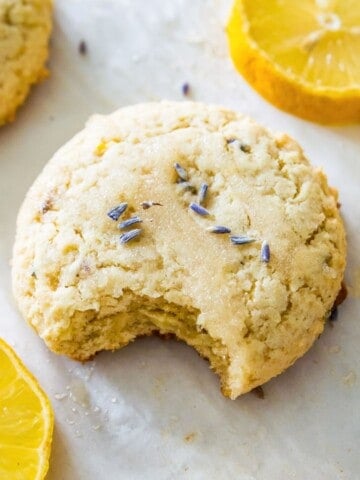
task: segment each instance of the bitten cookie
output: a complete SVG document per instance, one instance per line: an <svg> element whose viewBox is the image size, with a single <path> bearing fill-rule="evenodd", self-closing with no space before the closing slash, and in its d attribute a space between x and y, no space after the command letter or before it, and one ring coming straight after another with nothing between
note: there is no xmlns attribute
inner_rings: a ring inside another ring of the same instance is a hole
<svg viewBox="0 0 360 480"><path fill-rule="evenodd" d="M145 104L124 108L108 116L93 116L83 130L55 154L29 191L19 214L13 260L13 290L23 315L53 351L80 360L90 359L96 352L123 347L138 336L155 332L172 333L194 347L220 376L223 393L232 398L250 390L280 373L306 352L321 332L341 285L345 264L345 233L337 206L337 192L328 186L325 175L310 165L297 143L285 135L275 135L242 115L219 107L187 102L179 103L166 102Z"/></svg>
<svg viewBox="0 0 360 480"><path fill-rule="evenodd" d="M0 0L0 126L14 119L16 110L25 100L32 85L38 82L48 74L44 64L48 56L48 41L51 29L52 0Z"/></svg>

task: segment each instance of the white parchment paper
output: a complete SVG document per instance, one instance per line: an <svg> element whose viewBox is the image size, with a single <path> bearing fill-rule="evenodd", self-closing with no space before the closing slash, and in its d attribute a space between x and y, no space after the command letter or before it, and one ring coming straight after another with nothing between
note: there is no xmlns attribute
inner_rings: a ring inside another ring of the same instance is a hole
<svg viewBox="0 0 360 480"><path fill-rule="evenodd" d="M56 423L49 480L185 479L298 480L360 479L360 413L359 364L360 326L359 311L360 275L360 126L328 128L302 121L275 109L258 96L235 72L228 55L224 28L231 0L57 0L51 51L51 78L35 89L14 123L0 129L0 336L12 344L47 392L55 409ZM217 379L208 366L194 351L182 343L154 338L139 340L119 352L99 354L94 361L82 365L52 354L18 314L12 298L10 280L10 261L17 211L28 188L46 162L59 147L81 128L89 115L95 112L105 113L128 104L165 98L182 100L181 85L189 81L192 99L222 104L240 110L275 130L287 131L299 141L314 164L324 167L331 183L339 189L343 215L347 226L349 249L347 279L350 293L333 328L328 327L309 353L285 373L264 386L265 400L248 393L234 402L223 398L219 391ZM80 55L77 48L81 39L87 43L87 55Z"/></svg>

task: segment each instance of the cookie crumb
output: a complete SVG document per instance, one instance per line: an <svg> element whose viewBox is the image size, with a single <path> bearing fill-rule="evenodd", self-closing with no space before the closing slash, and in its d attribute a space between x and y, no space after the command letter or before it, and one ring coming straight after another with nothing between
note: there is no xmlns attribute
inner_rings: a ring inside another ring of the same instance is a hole
<svg viewBox="0 0 360 480"><path fill-rule="evenodd" d="M68 395L67 393L56 393L55 392L54 397L57 400L61 400L65 399Z"/></svg>
<svg viewBox="0 0 360 480"><path fill-rule="evenodd" d="M240 150L245 153L251 153L251 147L249 145L245 144L240 144Z"/></svg>
<svg viewBox="0 0 360 480"><path fill-rule="evenodd" d="M192 443L195 439L197 435L195 432L192 432L184 436L184 442L187 443Z"/></svg>
<svg viewBox="0 0 360 480"><path fill-rule="evenodd" d="M343 376L342 378L344 385L351 387L355 385L356 379L357 378L355 372L351 371L348 374Z"/></svg>

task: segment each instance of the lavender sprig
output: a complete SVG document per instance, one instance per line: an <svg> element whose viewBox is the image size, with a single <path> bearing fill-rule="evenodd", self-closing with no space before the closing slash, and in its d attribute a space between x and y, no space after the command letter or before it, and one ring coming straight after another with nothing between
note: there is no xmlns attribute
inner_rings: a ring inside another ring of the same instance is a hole
<svg viewBox="0 0 360 480"><path fill-rule="evenodd" d="M208 185L206 183L202 183L200 187L199 194L199 203L201 206L204 202L207 194L208 189Z"/></svg>
<svg viewBox="0 0 360 480"><path fill-rule="evenodd" d="M124 229L134 224L143 222L139 216L135 216L121 222L118 226L119 229Z"/></svg>
<svg viewBox="0 0 360 480"><path fill-rule="evenodd" d="M126 210L128 206L128 204L126 203L122 203L112 209L107 213L108 217L115 221L117 221L120 217Z"/></svg>
<svg viewBox="0 0 360 480"><path fill-rule="evenodd" d="M249 237L246 235L231 235L230 238L231 243L235 245L239 245L248 244L253 242L257 240L256 239L251 237Z"/></svg>
<svg viewBox="0 0 360 480"><path fill-rule="evenodd" d="M214 226L208 227L207 230L212 233L218 234L222 234L231 233L231 229L225 226L216 225Z"/></svg>
<svg viewBox="0 0 360 480"><path fill-rule="evenodd" d="M210 215L210 212L206 209L200 205L196 203L192 202L191 204L190 202L189 208L199 215L204 216Z"/></svg>
<svg viewBox="0 0 360 480"><path fill-rule="evenodd" d="M122 234L120 237L120 242L121 244L125 244L127 243L138 236L139 236L142 231L142 229L134 229Z"/></svg>
<svg viewBox="0 0 360 480"><path fill-rule="evenodd" d="M270 260L270 248L268 243L266 240L262 242L261 251L260 257L262 262L268 263Z"/></svg>
<svg viewBox="0 0 360 480"><path fill-rule="evenodd" d="M180 180L185 181L189 180L188 179L188 174L184 168L178 163L176 162L174 165L174 167L180 179Z"/></svg>

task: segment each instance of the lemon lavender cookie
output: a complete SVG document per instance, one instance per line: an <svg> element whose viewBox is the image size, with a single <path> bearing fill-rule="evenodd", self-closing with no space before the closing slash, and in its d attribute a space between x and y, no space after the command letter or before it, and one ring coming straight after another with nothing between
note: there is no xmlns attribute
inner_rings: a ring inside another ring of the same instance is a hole
<svg viewBox="0 0 360 480"><path fill-rule="evenodd" d="M51 29L52 0L0 0L0 125L13 120L17 109L24 101L27 96L31 86L47 76L47 71L44 65L48 56L48 41Z"/></svg>
<svg viewBox="0 0 360 480"><path fill-rule="evenodd" d="M196 349L220 376L223 393L232 398L250 390L280 373L306 352L321 332L340 288L345 265L345 233L337 206L337 192L328 186L325 174L311 166L297 143L285 135L275 135L242 115L219 107L187 102L179 103L163 102L126 107L108 116L93 116L83 130L55 154L28 192L18 217L13 263L13 290L23 315L53 351L82 361L91 358L96 352L123 347L140 335L172 333Z"/></svg>

